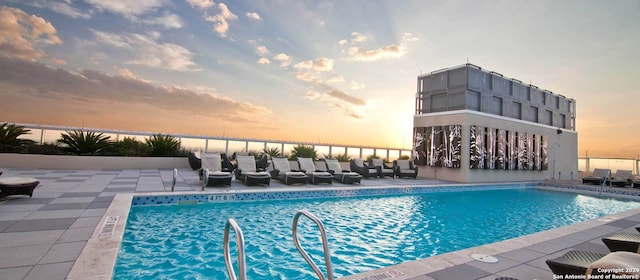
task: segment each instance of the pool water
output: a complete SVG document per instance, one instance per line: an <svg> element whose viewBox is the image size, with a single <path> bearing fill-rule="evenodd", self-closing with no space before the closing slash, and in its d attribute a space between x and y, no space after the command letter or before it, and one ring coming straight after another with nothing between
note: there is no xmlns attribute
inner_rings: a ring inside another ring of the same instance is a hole
<svg viewBox="0 0 640 280"><path fill-rule="evenodd" d="M265 201L219 203L205 203L193 205L136 206L131 209L114 273L114 279L227 279L223 256L223 231L227 218L235 218L244 233L246 250L248 279L318 279L294 247L291 233L293 217L298 210L305 209L320 218L326 227L335 276L340 277L448 252L495 242L583 221L626 210L640 207L640 203L568 193L546 191L528 188L481 191L446 192L415 195ZM321 241L315 223L301 217L298 232L302 245L324 271ZM232 259L236 260L236 246L232 240Z"/></svg>

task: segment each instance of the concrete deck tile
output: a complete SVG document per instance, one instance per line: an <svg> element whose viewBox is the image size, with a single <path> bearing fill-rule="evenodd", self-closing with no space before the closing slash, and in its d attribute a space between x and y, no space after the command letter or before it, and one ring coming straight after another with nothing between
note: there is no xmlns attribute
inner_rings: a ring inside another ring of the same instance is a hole
<svg viewBox="0 0 640 280"><path fill-rule="evenodd" d="M34 231L51 230L62 229L66 229L76 221L76 218L62 218L58 219L53 219L31 220L22 220L17 222L5 230L4 232L17 232Z"/></svg>
<svg viewBox="0 0 640 280"><path fill-rule="evenodd" d="M95 197L101 193L99 192L76 192L72 193L65 193L60 196L60 198L77 197Z"/></svg>
<svg viewBox="0 0 640 280"><path fill-rule="evenodd" d="M0 205L0 212L12 212L31 211L35 211L48 204L24 204L22 205Z"/></svg>
<svg viewBox="0 0 640 280"><path fill-rule="evenodd" d="M74 263L73 260L69 262L64 262L47 264L37 265L31 270L23 280L40 280L44 279L51 280L55 280L59 279L62 280L66 278Z"/></svg>
<svg viewBox="0 0 640 280"><path fill-rule="evenodd" d="M83 241L87 241L91 236L95 229L95 227L80 227L76 228L71 228L65 231L63 235L58 239L58 243L67 242Z"/></svg>
<svg viewBox="0 0 640 280"><path fill-rule="evenodd" d="M50 219L71 218L75 218L80 217L85 210L81 209L74 209L70 210L58 210L40 211L36 211L23 219L27 220Z"/></svg>
<svg viewBox="0 0 640 280"><path fill-rule="evenodd" d="M13 196L3 203L3 205L15 205L36 204L46 204L50 203L53 199L54 198L45 198L33 197L29 198L28 196ZM36 192L34 192L34 196L38 196Z"/></svg>
<svg viewBox="0 0 640 280"><path fill-rule="evenodd" d="M107 209L87 209L82 213L81 217L96 217L94 216L102 217L106 210Z"/></svg>
<svg viewBox="0 0 640 280"><path fill-rule="evenodd" d="M81 209L85 209L92 203L53 203L43 206L42 208L38 209L39 211L52 210L62 210Z"/></svg>
<svg viewBox="0 0 640 280"><path fill-rule="evenodd" d="M521 264L517 262L506 258L499 258L499 261L496 263L488 263L477 261L473 261L466 264L482 270L483 270L487 272L494 273L508 269L515 266Z"/></svg>
<svg viewBox="0 0 640 280"><path fill-rule="evenodd" d="M93 217L81 217L76 219L76 220L69 228L91 227L95 228L98 224L101 218L102 217L95 216Z"/></svg>
<svg viewBox="0 0 640 280"><path fill-rule="evenodd" d="M52 244L56 242L63 234L66 230L45 230L43 231L17 232L8 232L0 233L0 248L3 248L3 250L11 250L7 247L26 246L48 244Z"/></svg>
<svg viewBox="0 0 640 280"><path fill-rule="evenodd" d="M0 277L1 275L3 280L22 280L29 272L32 268L31 266L24 266L22 267L18 267L4 268L0 269Z"/></svg>
<svg viewBox="0 0 640 280"><path fill-rule="evenodd" d="M487 276L491 274L485 271L466 264L463 264L426 274L434 279L441 280L449 280L472 279L476 279Z"/></svg>
<svg viewBox="0 0 640 280"><path fill-rule="evenodd" d="M18 267L21 266L35 265L50 248L51 248L52 244L47 244L45 245L38 245L26 246L12 247L11 250L6 249L4 250L0 250L0 268ZM48 279L47 277L42 279Z"/></svg>
<svg viewBox="0 0 640 280"><path fill-rule="evenodd" d="M57 263L61 262L70 261L75 261L80 254L86 243L86 241L77 241L79 242L58 243L53 245L40 261L37 263L40 264Z"/></svg>
<svg viewBox="0 0 640 280"><path fill-rule="evenodd" d="M540 269L540 268L523 264L501 272L496 273L502 277L512 277L518 279L553 279L553 273L548 269Z"/></svg>
<svg viewBox="0 0 640 280"><path fill-rule="evenodd" d="M429 276L425 275L421 275L421 276L414 277L407 280L435 280L435 279Z"/></svg>
<svg viewBox="0 0 640 280"><path fill-rule="evenodd" d="M111 203L111 201L107 201L95 202L95 201L91 203L85 208L88 209L100 209L104 208L104 209L108 208Z"/></svg>
<svg viewBox="0 0 640 280"><path fill-rule="evenodd" d="M51 204L60 203L88 203L92 202L95 198L96 197L66 197L62 198L57 198L53 200L50 202Z"/></svg>
<svg viewBox="0 0 640 280"><path fill-rule="evenodd" d="M34 212L30 211L17 211L15 212L0 212L0 221L15 221L20 220L26 217L32 213Z"/></svg>
<svg viewBox="0 0 640 280"><path fill-rule="evenodd" d="M626 219L622 219L615 221L606 224L609 226L611 226L623 228L627 228L635 226L639 225L638 224L638 222L634 220Z"/></svg>
<svg viewBox="0 0 640 280"><path fill-rule="evenodd" d="M514 250L497 255L496 257L501 258L499 257L505 258L516 261L522 263L526 262L545 256L545 254L538 252L526 249L516 249L518 250Z"/></svg>
<svg viewBox="0 0 640 280"><path fill-rule="evenodd" d="M17 220L12 220L8 221L0 221L0 232L4 232L3 231L11 226L17 222Z"/></svg>

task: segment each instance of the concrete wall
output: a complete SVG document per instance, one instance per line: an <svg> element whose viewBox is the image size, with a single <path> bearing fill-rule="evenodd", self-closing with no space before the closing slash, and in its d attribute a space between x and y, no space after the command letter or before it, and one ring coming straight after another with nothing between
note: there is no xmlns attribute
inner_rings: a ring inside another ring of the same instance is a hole
<svg viewBox="0 0 640 280"><path fill-rule="evenodd" d="M186 157L115 157L93 156L77 156L55 155L18 154L4 153L0 153L0 168L27 168L63 170L68 169L89 169L93 170L102 169L162 169L185 168L190 168Z"/></svg>
<svg viewBox="0 0 640 280"><path fill-rule="evenodd" d="M576 131L564 130L558 135L558 128L544 125L536 124L469 110L462 110L414 116L414 127L423 127L462 124L461 161L461 168L455 168L419 166L418 177L434 178L462 182L476 183L483 182L530 181L535 181L553 178L568 179L572 176L577 180L578 172L577 136ZM546 136L548 140L548 157L549 161L548 170L499 170L469 169L470 147L470 125L495 128Z"/></svg>

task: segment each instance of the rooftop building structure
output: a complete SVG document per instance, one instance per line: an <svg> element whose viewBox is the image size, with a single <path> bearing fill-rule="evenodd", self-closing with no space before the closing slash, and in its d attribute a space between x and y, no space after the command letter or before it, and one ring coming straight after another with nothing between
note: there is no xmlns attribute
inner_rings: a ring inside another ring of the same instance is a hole
<svg viewBox="0 0 640 280"><path fill-rule="evenodd" d="M420 167L419 176L465 182L541 180L550 178L565 179L574 179L578 177L577 162L576 101L575 100L502 75L471 64L464 65L438 70L425 75L418 76L414 120L414 143L413 154L416 165Z"/></svg>

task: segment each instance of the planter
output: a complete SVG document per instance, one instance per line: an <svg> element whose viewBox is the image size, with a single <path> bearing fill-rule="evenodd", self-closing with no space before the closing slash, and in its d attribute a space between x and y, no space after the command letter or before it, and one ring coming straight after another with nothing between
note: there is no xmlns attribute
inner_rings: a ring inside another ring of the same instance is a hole
<svg viewBox="0 0 640 280"><path fill-rule="evenodd" d="M47 169L55 169L66 170L70 169L89 170L116 169L160 169L189 168L188 158L184 157L126 157L104 156L83 156L61 155L46 155L28 154L0 153L0 168L24 168Z"/></svg>

